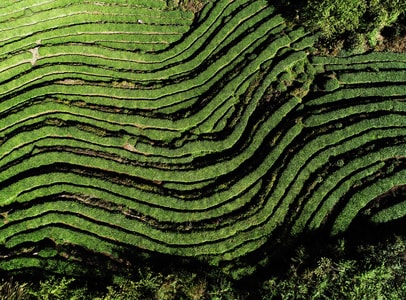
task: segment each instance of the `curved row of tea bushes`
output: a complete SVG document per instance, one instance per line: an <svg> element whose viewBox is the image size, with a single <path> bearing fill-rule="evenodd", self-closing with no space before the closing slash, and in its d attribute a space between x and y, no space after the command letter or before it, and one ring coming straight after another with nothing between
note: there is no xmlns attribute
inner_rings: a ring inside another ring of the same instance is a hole
<svg viewBox="0 0 406 300"><path fill-rule="evenodd" d="M2 13L0 17L0 25L4 35L0 43L2 47L2 53L20 51L32 45L49 45L63 43L95 44L115 48L132 50L155 51L164 49L171 43L179 39L188 30L194 14L178 11L167 10L165 5L154 6L152 2L148 5L137 3L121 3L69 1L36 2L31 5L25 2L12 5L2 9ZM151 40L151 31L155 38Z"/></svg>
<svg viewBox="0 0 406 300"><path fill-rule="evenodd" d="M327 223L333 233L343 233L357 217L374 222L388 222L406 216L406 211L399 210L395 212L393 207L401 208L404 202L380 203L379 197L391 189L404 186L406 120L405 96L406 92L406 75L404 71L405 55L394 53L372 53L347 57L316 57L312 59L315 66L326 73L320 77L323 84L315 82L318 98L310 94L306 102L310 109L309 117L303 119L303 124L311 129L329 127L335 130L347 130L350 135L338 137L341 149L346 149L350 155L344 155L336 151L332 152L338 169L328 178L318 177L314 187L314 195L305 205L300 217L296 221L295 230L299 231L306 224L309 230L314 230ZM334 90L324 90L326 79L335 83ZM372 214L370 207L375 207Z"/></svg>

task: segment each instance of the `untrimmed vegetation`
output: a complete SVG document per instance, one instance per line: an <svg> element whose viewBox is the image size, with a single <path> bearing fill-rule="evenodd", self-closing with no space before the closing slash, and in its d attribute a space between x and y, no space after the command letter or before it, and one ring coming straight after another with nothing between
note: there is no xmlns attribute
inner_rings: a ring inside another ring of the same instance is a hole
<svg viewBox="0 0 406 300"><path fill-rule="evenodd" d="M405 52L405 37L406 29L405 25L406 15L406 3L401 0L369 0L365 1L345 0L302 0L294 1L284 0L279 3L281 8L280 11L288 18L307 27L318 35L318 48L320 52L325 53L336 54L341 52L362 53L370 49L383 50L388 50L398 52Z"/></svg>
<svg viewBox="0 0 406 300"><path fill-rule="evenodd" d="M279 260L278 267L263 273L263 275L236 283L226 276L213 270L196 269L192 271L180 270L174 266L166 266L158 270L147 266L139 267L130 275L100 282L78 280L72 277L51 276L27 282L24 277L3 279L0 284L0 298L9 300L26 299L113 299L117 300L128 299L308 299L403 299L406 295L406 284L404 280L406 271L405 265L406 244L404 236L391 235L388 239L372 242L355 243L345 239L317 244L317 248L306 244L297 245L290 259L286 256Z"/></svg>

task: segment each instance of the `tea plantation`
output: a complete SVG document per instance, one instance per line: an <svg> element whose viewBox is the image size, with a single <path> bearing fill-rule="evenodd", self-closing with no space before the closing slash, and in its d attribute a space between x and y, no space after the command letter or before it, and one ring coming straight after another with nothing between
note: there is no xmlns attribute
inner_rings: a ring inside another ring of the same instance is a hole
<svg viewBox="0 0 406 300"><path fill-rule="evenodd" d="M383 194L406 186L406 53L375 52L335 57L314 54L314 35L288 22L265 0L210 1L199 14L172 6L162 0L67 1L63 0L17 1L5 0L0 5L0 258L0 271L22 273L38 270L82 276L102 260L125 264L128 258L158 256L218 265L231 264L234 278L242 277L256 269L251 257L278 249L284 241L319 231L338 236L360 222L387 223L406 217L406 198L384 202ZM255 260L266 263L266 255Z"/></svg>

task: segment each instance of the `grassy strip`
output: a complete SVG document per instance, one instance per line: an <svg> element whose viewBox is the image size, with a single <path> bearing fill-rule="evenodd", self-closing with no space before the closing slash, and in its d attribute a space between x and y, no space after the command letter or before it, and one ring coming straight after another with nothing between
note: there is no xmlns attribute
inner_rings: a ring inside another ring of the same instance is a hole
<svg viewBox="0 0 406 300"><path fill-rule="evenodd" d="M18 201L25 202L31 202L39 198L55 196L59 199L63 199L66 192L79 193L85 195L101 196L98 200L102 200L106 204L101 204L101 208L98 208L98 201L88 201L87 197L83 197L83 203L76 202L71 199L61 201L56 200L39 204L29 208L8 214L7 221L9 223L17 220L21 220L41 213L47 211L53 211L82 213L88 216L94 217L94 220L110 220L111 226L120 226L125 223L128 230L132 230L131 223L134 222L148 223L148 219L152 219L161 222L171 222L173 228L177 228L175 223L193 222L220 217L244 206L258 192L261 181L255 184L231 199L225 199L224 203L218 203L215 207L211 207L203 209L201 207L196 209L193 204L203 205L197 201L188 203L185 200L182 208L149 205L148 200L144 198L142 202L129 196L126 197L101 188L96 188L89 185L69 185L67 179L79 176L70 174L66 176L61 176L57 173L51 173L58 178L46 184L37 179L44 179L51 176L39 176L43 178L31 178L35 182L35 186L19 192ZM165 197L161 196L161 203L164 203ZM82 196L79 194L77 198L82 200ZM86 183L93 183L90 179ZM136 226L133 230L137 231ZM66 189L62 191L62 187ZM96 217L98 214L100 218Z"/></svg>

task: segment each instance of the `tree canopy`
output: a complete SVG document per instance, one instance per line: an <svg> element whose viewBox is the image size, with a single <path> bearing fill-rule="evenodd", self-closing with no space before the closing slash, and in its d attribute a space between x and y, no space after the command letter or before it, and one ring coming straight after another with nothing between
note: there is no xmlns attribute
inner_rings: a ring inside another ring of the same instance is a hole
<svg viewBox="0 0 406 300"><path fill-rule="evenodd" d="M394 27L393 34L399 36L404 34L403 26L400 25L405 16L406 8L406 1L402 0L369 0L365 1L351 0L306 0L302 1L282 1L280 5L282 13L287 11L291 13L295 12L293 16L295 20L306 26L310 29L320 34L320 39L326 45L333 45L340 41L345 42L348 48L357 49L362 52L362 48L375 47L382 37L381 33L385 28Z"/></svg>

